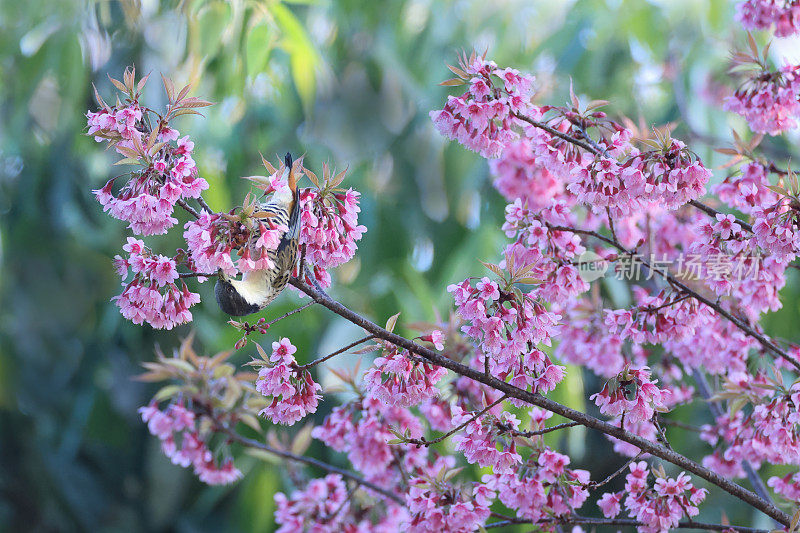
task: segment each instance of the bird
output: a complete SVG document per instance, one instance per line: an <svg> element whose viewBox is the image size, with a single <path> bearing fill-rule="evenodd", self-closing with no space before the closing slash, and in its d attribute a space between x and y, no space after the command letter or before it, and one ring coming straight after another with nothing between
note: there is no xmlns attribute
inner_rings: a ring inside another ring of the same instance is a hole
<svg viewBox="0 0 800 533"><path fill-rule="evenodd" d="M288 193L285 189L276 191L269 201L260 205L256 214L264 224L269 219L278 224L287 226L288 230L283 234L276 249L268 251L268 256L274 264L272 268L245 272L240 280L233 279L221 271L215 286L215 294L218 305L224 313L233 316L245 316L262 310L280 294L287 284L297 260L298 242L300 227L300 205L297 184L297 169L293 168L293 159L291 153L287 153L284 159L285 166L288 170ZM258 239L256 234L252 239Z"/></svg>

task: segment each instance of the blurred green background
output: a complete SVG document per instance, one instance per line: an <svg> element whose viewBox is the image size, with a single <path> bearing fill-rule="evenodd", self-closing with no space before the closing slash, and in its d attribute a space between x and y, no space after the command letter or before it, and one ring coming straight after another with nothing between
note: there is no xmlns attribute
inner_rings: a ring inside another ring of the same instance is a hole
<svg viewBox="0 0 800 533"><path fill-rule="evenodd" d="M486 50L496 62L536 74L542 102L564 103L571 79L578 95L611 100L610 111L650 124L686 119L675 135L700 138L694 148L706 160L713 157L703 137L728 138L730 126L742 123L716 109L730 84L724 73L731 43L743 41L731 3L719 0L495 1L475 0L181 1L56 1L0 2L0 471L0 531L271 531L274 492L294 488L282 469L244 456L237 464L248 473L244 481L225 489L202 486L189 471L170 465L137 417L136 408L149 400L154 388L131 379L154 354L154 344L171 351L190 326L167 333L126 323L108 300L121 290L110 262L125 240L125 225L104 215L90 193L111 177L113 157L83 133L86 109L94 108L91 83L107 98L113 94L106 75L120 76L127 64L194 84L193 94L217 102L205 116L180 118L177 127L194 138L199 169L212 186L206 197L214 209L227 209L242 200L248 185L238 177L261 172L259 153L305 152L307 167L318 170L324 161L350 170L347 183L362 192L362 223L369 227L355 260L337 271L336 297L379 322L399 310L406 321L432 320L451 309L445 285L482 272L476 259L492 260L506 240L499 228L504 202L491 186L486 162L440 137L432 127L427 112L441 106L449 91L436 85L449 76L445 67L461 50ZM302 361L333 350L359 333L318 308L279 323L264 340L290 335ZM198 349L210 353L230 347L237 337L213 302L209 283L199 289L204 302L193 309ZM602 436L573 429L565 444L579 468L589 466L598 479L623 463ZM699 519L769 527L770 523L714 490ZM799 283L793 277L784 292L785 308L768 319L770 332L797 340ZM670 428L672 444L699 459L708 449L695 435ZM555 398L580 408L585 396L581 377L575 373ZM289 291L262 315L272 318L297 305L297 294ZM710 420L703 405L679 408L679 417L696 425ZM180 242L180 231L147 240L168 255ZM164 104L157 74L148 86L145 100L153 108ZM339 464L344 460L315 443L308 452ZM313 419L320 421L334 402L326 401ZM250 359L252 345L235 356L240 363ZM598 515L594 503L587 503L582 514ZM598 387L597 380L585 375L587 391ZM788 150L780 139L772 142L776 150Z"/></svg>

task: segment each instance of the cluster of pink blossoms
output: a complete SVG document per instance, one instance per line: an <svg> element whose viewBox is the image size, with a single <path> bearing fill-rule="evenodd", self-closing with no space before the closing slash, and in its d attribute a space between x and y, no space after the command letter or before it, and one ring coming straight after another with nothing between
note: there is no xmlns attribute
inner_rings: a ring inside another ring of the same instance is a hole
<svg viewBox="0 0 800 533"><path fill-rule="evenodd" d="M564 191L564 184L544 166L538 162L530 139L524 137L507 143L500 158L489 160L491 174L494 176L494 187L509 201L520 200L532 209L537 210L548 206L552 200L559 196Z"/></svg>
<svg viewBox="0 0 800 533"><path fill-rule="evenodd" d="M753 225L753 231L757 245L770 253L774 260L783 264L793 261L800 249L800 214L793 199L782 197L779 201L768 207L762 207L752 210L755 221Z"/></svg>
<svg viewBox="0 0 800 533"><path fill-rule="evenodd" d="M793 238L793 210L789 210L784 217L772 216L779 208L777 203L773 209L754 208L753 213L759 217L753 227L754 233L747 233L732 215L716 214L716 224L707 218L698 221L693 229L698 238L687 247L691 275L720 296L728 295L736 302L742 313L755 322L763 312L779 310L782 305L778 293L785 284L786 265L794 256L795 244L790 243ZM764 257L762 250L770 253Z"/></svg>
<svg viewBox="0 0 800 533"><path fill-rule="evenodd" d="M712 187L712 191L721 200L732 207L749 214L757 207L772 205L778 200L777 194L768 188L770 184L766 170L762 164L755 162L751 162L744 165L739 169L739 173L727 177L720 183Z"/></svg>
<svg viewBox="0 0 800 533"><path fill-rule="evenodd" d="M462 58L461 69L454 69L460 82L468 83L468 90L459 97L449 96L443 110L432 111L430 115L436 128L445 136L488 158L495 158L500 155L506 144L520 136L512 129L516 121L513 115L535 112L538 116L539 112L530 102L533 91L533 78L514 69L499 69L495 63L473 54L470 58Z"/></svg>
<svg viewBox="0 0 800 533"><path fill-rule="evenodd" d="M511 378L510 383L521 388L543 393L551 391L564 377L564 367L554 364L544 352L528 347L540 344L551 345L551 338L556 332L560 316L547 310L542 304L525 295L520 300L509 294L502 297L497 283L484 276L473 287L468 279L459 284L450 285L447 290L453 294L459 316L468 322L461 330L481 347L480 360L488 359L489 370L502 379ZM475 361L482 368L480 361Z"/></svg>
<svg viewBox="0 0 800 533"><path fill-rule="evenodd" d="M175 283L179 277L174 259L154 254L145 246L143 241L128 237L128 242L122 249L128 253L128 257L115 256L114 265L123 280L124 289L122 293L112 299L119 308L123 316L136 324L148 323L156 329L169 329L192 320L192 315L189 308L200 301L199 295L190 292L184 282L180 289ZM130 270L134 278L125 285Z"/></svg>
<svg viewBox="0 0 800 533"><path fill-rule="evenodd" d="M314 265L313 273L318 282L325 288L330 287L331 279L327 269L333 268L349 261L354 256L358 242L366 231L366 227L358 224L359 202L360 194L351 189L341 192L331 192L324 194L320 191L309 188L303 190L300 195L302 205L299 243L306 248L306 260Z"/></svg>
<svg viewBox="0 0 800 533"><path fill-rule="evenodd" d="M692 337L698 329L711 322L714 315L713 310L691 298L684 298L663 290L658 295L650 295L643 287L632 287L637 305L630 309L604 310L604 322L611 332L617 334L624 340L629 339L634 343L640 344L645 343L658 344L671 340L678 340Z"/></svg>
<svg viewBox="0 0 800 533"><path fill-rule="evenodd" d="M724 108L728 111L734 112L744 117L747 121L752 131L772 135L778 135L786 131L797 127L797 118L800 114L800 67L788 65L774 72L765 72L755 75L731 96L725 99Z"/></svg>
<svg viewBox="0 0 800 533"><path fill-rule="evenodd" d="M316 533L329 533L367 531L378 533L393 533L396 529L397 524L407 519L407 512L399 505L387 504L387 509L381 511L381 518L374 523L362 512L353 512L353 502L342 477L337 474L330 474L324 478L310 480L305 488L296 490L288 497L283 493L276 493L274 498L277 508L275 512L275 520L279 527L275 533L293 533L301 531L312 531ZM362 516L357 520L354 515Z"/></svg>
<svg viewBox="0 0 800 533"><path fill-rule="evenodd" d="M608 381L600 392L591 396L600 409L601 413L612 416L619 416L623 414L633 422L651 420L655 410L665 411L667 407L664 403L669 401L669 391L660 389L651 379L650 370L647 366L638 369L626 367L618 376Z"/></svg>
<svg viewBox="0 0 800 533"><path fill-rule="evenodd" d="M561 342L557 344L555 355L562 361L587 367L599 376L607 379L618 374L624 366L626 361L622 351L623 341L620 335L610 332L587 299L576 299L568 303L564 311L564 324L560 332Z"/></svg>
<svg viewBox="0 0 800 533"><path fill-rule="evenodd" d="M293 346L287 337L272 343L272 353L269 358L269 363L262 361L258 363L263 365L259 371L255 386L257 391L267 397L272 397L272 402L258 413L265 416L274 422L288 425L292 425L310 413L315 413L321 396L316 392L322 389L318 384L314 382L308 370L299 370L294 355L297 349Z"/></svg>
<svg viewBox="0 0 800 533"><path fill-rule="evenodd" d="M754 402L752 412L745 414L740 410L733 414L727 413L717 418L715 426L705 425L701 437L713 446L723 442L726 447L720 457L708 459L711 466L727 467L727 463L738 463L745 460L757 467L762 463L800 465L800 413L800 385L794 385L788 394L780 394L773 396L774 385L761 372L753 378L742 372L729 374L726 388L731 392L735 391L746 395Z"/></svg>
<svg viewBox="0 0 800 533"><path fill-rule="evenodd" d="M712 374L723 375L729 372L745 371L748 357L752 348L756 346L756 341L721 316L714 314L714 319L696 330L694 335L679 339L666 340L663 344L664 348L689 369L698 369Z"/></svg>
<svg viewBox="0 0 800 533"><path fill-rule="evenodd" d="M452 487L440 487L435 483L423 478L414 478L409 481L409 487L406 496L406 503L410 516L405 526L410 533L437 533L445 531L452 533L470 533L480 528L490 515L490 506L496 494L484 485L474 484L470 495L467 490L457 490Z"/></svg>
<svg viewBox="0 0 800 533"><path fill-rule="evenodd" d="M388 405L395 405L401 407L409 407L420 403L435 396L437 392L436 383L447 374L447 369L422 361L411 360L410 354L406 351L399 351L393 346L387 346L387 353L376 359L373 366L364 374L364 385L368 395Z"/></svg>
<svg viewBox="0 0 800 533"><path fill-rule="evenodd" d="M423 427L418 418L407 409L388 405L371 397L333 408L332 413L326 417L322 425L315 427L312 432L313 437L320 440L334 450L346 453L348 459L355 469L363 473L368 480L375 480L384 486L401 482L401 472L391 466L395 459L398 453L404 469L409 472L417 472L421 468L429 468L425 460L427 453L426 448L414 446L398 447L387 443L396 437L392 430L412 438L420 438L423 433Z"/></svg>
<svg viewBox="0 0 800 533"><path fill-rule="evenodd" d="M93 191L104 210L116 218L128 222L133 233L144 235L164 234L179 221L172 216L176 202L188 198L197 198L209 185L198 173L192 154L194 143L186 136L180 138L177 130L171 128L165 123L159 122L156 140L162 145L150 161L145 160L145 169L133 172L118 193L114 194L113 189L116 178L111 179L100 189ZM116 151L130 159L132 163L138 161L133 157L144 156L146 137L149 133L142 120L144 112L135 101L127 107L105 109L101 111L88 113L89 134L94 135L97 142L106 141L111 142Z"/></svg>
<svg viewBox="0 0 800 533"><path fill-rule="evenodd" d="M686 474L682 472L675 478L656 477L655 483L651 488L647 480L651 472L645 461L630 464L630 472L626 477L625 492L605 493L597 503L606 518L615 518L621 511L621 501L625 498L624 504L630 517L643 523L638 529L646 533L653 533L667 531L677 527L682 517L691 518L699 513L697 506L705 500L707 490L695 488Z"/></svg>
<svg viewBox="0 0 800 533"><path fill-rule="evenodd" d="M620 130L613 135L604 156L599 156L589 166L576 168L572 182L568 186L568 190L577 196L577 200L599 213L608 208L613 216L628 216L635 212L646 209L648 203L656 203L668 209L675 209L706 194L705 185L712 174L686 147L681 141L671 139L659 150L643 152L631 147L629 141L632 134L627 130Z"/></svg>
<svg viewBox="0 0 800 533"><path fill-rule="evenodd" d="M570 231L552 230L548 226L566 226L574 222L574 216L570 212L568 205L560 201L554 201L547 207L536 212L526 208L519 199L506 207L506 221L502 227L508 237L516 239L504 251L505 260L500 264L501 268L507 266L507 257L512 257L514 265L518 268L528 268L528 276L535 284L534 288L528 293L529 297L562 305L589 289L589 284L580 277L580 272L573 262L586 251L578 235Z"/></svg>
<svg viewBox="0 0 800 533"><path fill-rule="evenodd" d="M491 489L497 492L498 500L509 508L515 510L518 516L535 522L546 518L568 516L581 507L588 497L589 492L586 488L590 478L589 472L585 470L566 468L571 463L568 456L555 452L542 444L540 451L532 453L522 468L513 472L485 474L481 480Z"/></svg>
<svg viewBox="0 0 800 533"><path fill-rule="evenodd" d="M796 0L745 0L737 5L737 18L745 28L752 31L757 30L769 30L774 23L774 34L779 37L786 37L800 32L800 1Z"/></svg>
<svg viewBox="0 0 800 533"><path fill-rule="evenodd" d="M513 468L521 464L522 458L516 450L516 446L512 432L519 428L520 422L515 415L507 412L501 412L495 415L486 415L470 421L478 413L464 412L456 406L451 422L454 429L469 420L463 431L454 434L452 440L456 450L462 451L469 464L477 464L482 467L491 466L496 473L503 473L512 472Z"/></svg>
<svg viewBox="0 0 800 533"><path fill-rule="evenodd" d="M148 426L150 433L160 439L162 451L174 464L184 467L192 466L200 480L210 485L219 485L232 483L242 477L242 473L234 467L232 459L228 458L221 464L217 464L214 459L214 455L210 450L200 432L200 424L193 412L185 408L182 403L172 403L163 411L159 410L157 404L153 403L139 409L142 419Z"/></svg>

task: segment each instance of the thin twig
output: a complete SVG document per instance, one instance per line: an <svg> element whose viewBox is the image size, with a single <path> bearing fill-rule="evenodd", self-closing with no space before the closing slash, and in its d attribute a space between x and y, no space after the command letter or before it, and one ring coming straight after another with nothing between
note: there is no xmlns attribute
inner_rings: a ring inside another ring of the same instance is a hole
<svg viewBox="0 0 800 533"><path fill-rule="evenodd" d="M508 432L515 436L525 437L529 438L529 437L542 435L548 433L559 430L580 425L580 423L576 421L571 421L569 422L561 423L554 426L544 428L539 430L525 431L511 430Z"/></svg>
<svg viewBox="0 0 800 533"><path fill-rule="evenodd" d="M668 441L663 427L660 423L658 414L656 414L651 421L655 427L658 433L657 439L664 444L667 448L672 449L672 447Z"/></svg>
<svg viewBox="0 0 800 533"><path fill-rule="evenodd" d="M176 203L192 215L194 218L199 219L200 215L195 209L188 205L185 201L181 199L176 202Z"/></svg>
<svg viewBox="0 0 800 533"><path fill-rule="evenodd" d="M207 277L209 278L215 276L216 274L201 273L191 272L186 272L184 273L179 273L178 276L180 278L202 277Z"/></svg>
<svg viewBox="0 0 800 533"><path fill-rule="evenodd" d="M210 214L214 212L207 204L202 196L198 196L197 201L200 205L202 209L206 211Z"/></svg>
<svg viewBox="0 0 800 533"><path fill-rule="evenodd" d="M639 307L642 309L649 312L654 312L664 308L670 307L675 304L685 300L692 297L692 295L687 293L665 303L661 305L653 307L651 306Z"/></svg>
<svg viewBox="0 0 800 533"><path fill-rule="evenodd" d="M679 421L665 418L661 421L667 425L698 433L700 433L703 431L701 429L695 426Z"/></svg>
<svg viewBox="0 0 800 533"><path fill-rule="evenodd" d="M385 329L348 308L298 278L290 278L291 284L331 311L380 338L407 350L455 373L491 387L512 397L542 408L588 427L604 433L633 445L647 453L660 458L702 478L785 525L789 524L791 517L773 504L725 477L720 475L679 453L604 421L577 410L570 408L541 395L518 388L506 382L446 357L441 354Z"/></svg>
<svg viewBox="0 0 800 533"><path fill-rule="evenodd" d="M311 368L328 360L335 356L343 353L349 350L362 343L375 338L375 335L369 335L348 345L332 353L317 359L309 363L303 365L299 365L297 368L298 371L306 370ZM317 303L312 301L311 303Z"/></svg>
<svg viewBox="0 0 800 533"><path fill-rule="evenodd" d="M609 224L609 228L611 232L612 236L615 241L619 241L615 230L613 219L611 213L610 207L606 207L606 211Z"/></svg>
<svg viewBox="0 0 800 533"><path fill-rule="evenodd" d="M259 327L268 328L275 323L301 311L315 304L317 302L311 301L299 307L287 312L283 315Z"/></svg>
<svg viewBox="0 0 800 533"><path fill-rule="evenodd" d="M485 414L491 409L505 400L508 396L504 395L503 396L458 426L450 431L433 440L427 440L423 437L416 439L407 439L404 443L414 444L418 446L429 446L441 442L462 429Z"/></svg>
<svg viewBox="0 0 800 533"><path fill-rule="evenodd" d="M618 469L613 473L600 482L591 481L585 485L585 487L594 489L602 486L608 483L630 466L631 464L642 456L643 452L640 451L636 456L630 458Z"/></svg>

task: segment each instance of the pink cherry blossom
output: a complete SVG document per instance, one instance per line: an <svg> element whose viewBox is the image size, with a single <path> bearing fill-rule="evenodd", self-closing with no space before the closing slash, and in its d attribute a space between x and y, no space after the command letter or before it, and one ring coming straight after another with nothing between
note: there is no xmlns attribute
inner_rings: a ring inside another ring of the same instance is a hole
<svg viewBox="0 0 800 533"><path fill-rule="evenodd" d="M747 30L768 30L774 25L775 36L784 37L800 32L800 3L796 0L744 0L737 5L737 18Z"/></svg>
<svg viewBox="0 0 800 533"><path fill-rule="evenodd" d="M389 352L376 359L374 366L367 371L364 377L365 388L370 396L379 400L388 405L407 407L417 404L436 395L437 391L435 386L438 381L447 374L447 370L426 362L420 362L412 360L407 352L399 352L391 348Z"/></svg>
<svg viewBox="0 0 800 533"><path fill-rule="evenodd" d="M318 402L321 397L317 392L322 388L313 381L310 372L299 368L293 355L296 351L296 347L292 345L288 338L283 338L278 341L272 343L272 353L269 357L270 364L266 361L259 362L261 366L255 386L257 391L266 397L272 397L272 401L258 413L275 422L291 426L309 414L316 412Z"/></svg>
<svg viewBox="0 0 800 533"><path fill-rule="evenodd" d="M755 76L732 95L725 100L725 109L741 115L746 119L753 132L774 135L778 135L785 131L797 127L797 118L800 113L800 103L797 98L800 93L800 78L798 74L798 66L787 66L774 72L768 72ZM797 6L797 12L800 17L800 6Z"/></svg>
<svg viewBox="0 0 800 533"><path fill-rule="evenodd" d="M174 259L154 254L145 246L143 241L128 237L128 243L122 248L129 253L127 258L116 256L114 262L118 272L122 278L124 288L121 294L112 298L123 316L136 324L148 323L156 329L169 329L192 320L192 314L188 309L200 301L199 294L191 293L184 282L180 288L175 284L179 277ZM125 284L130 271L133 275L133 279Z"/></svg>

